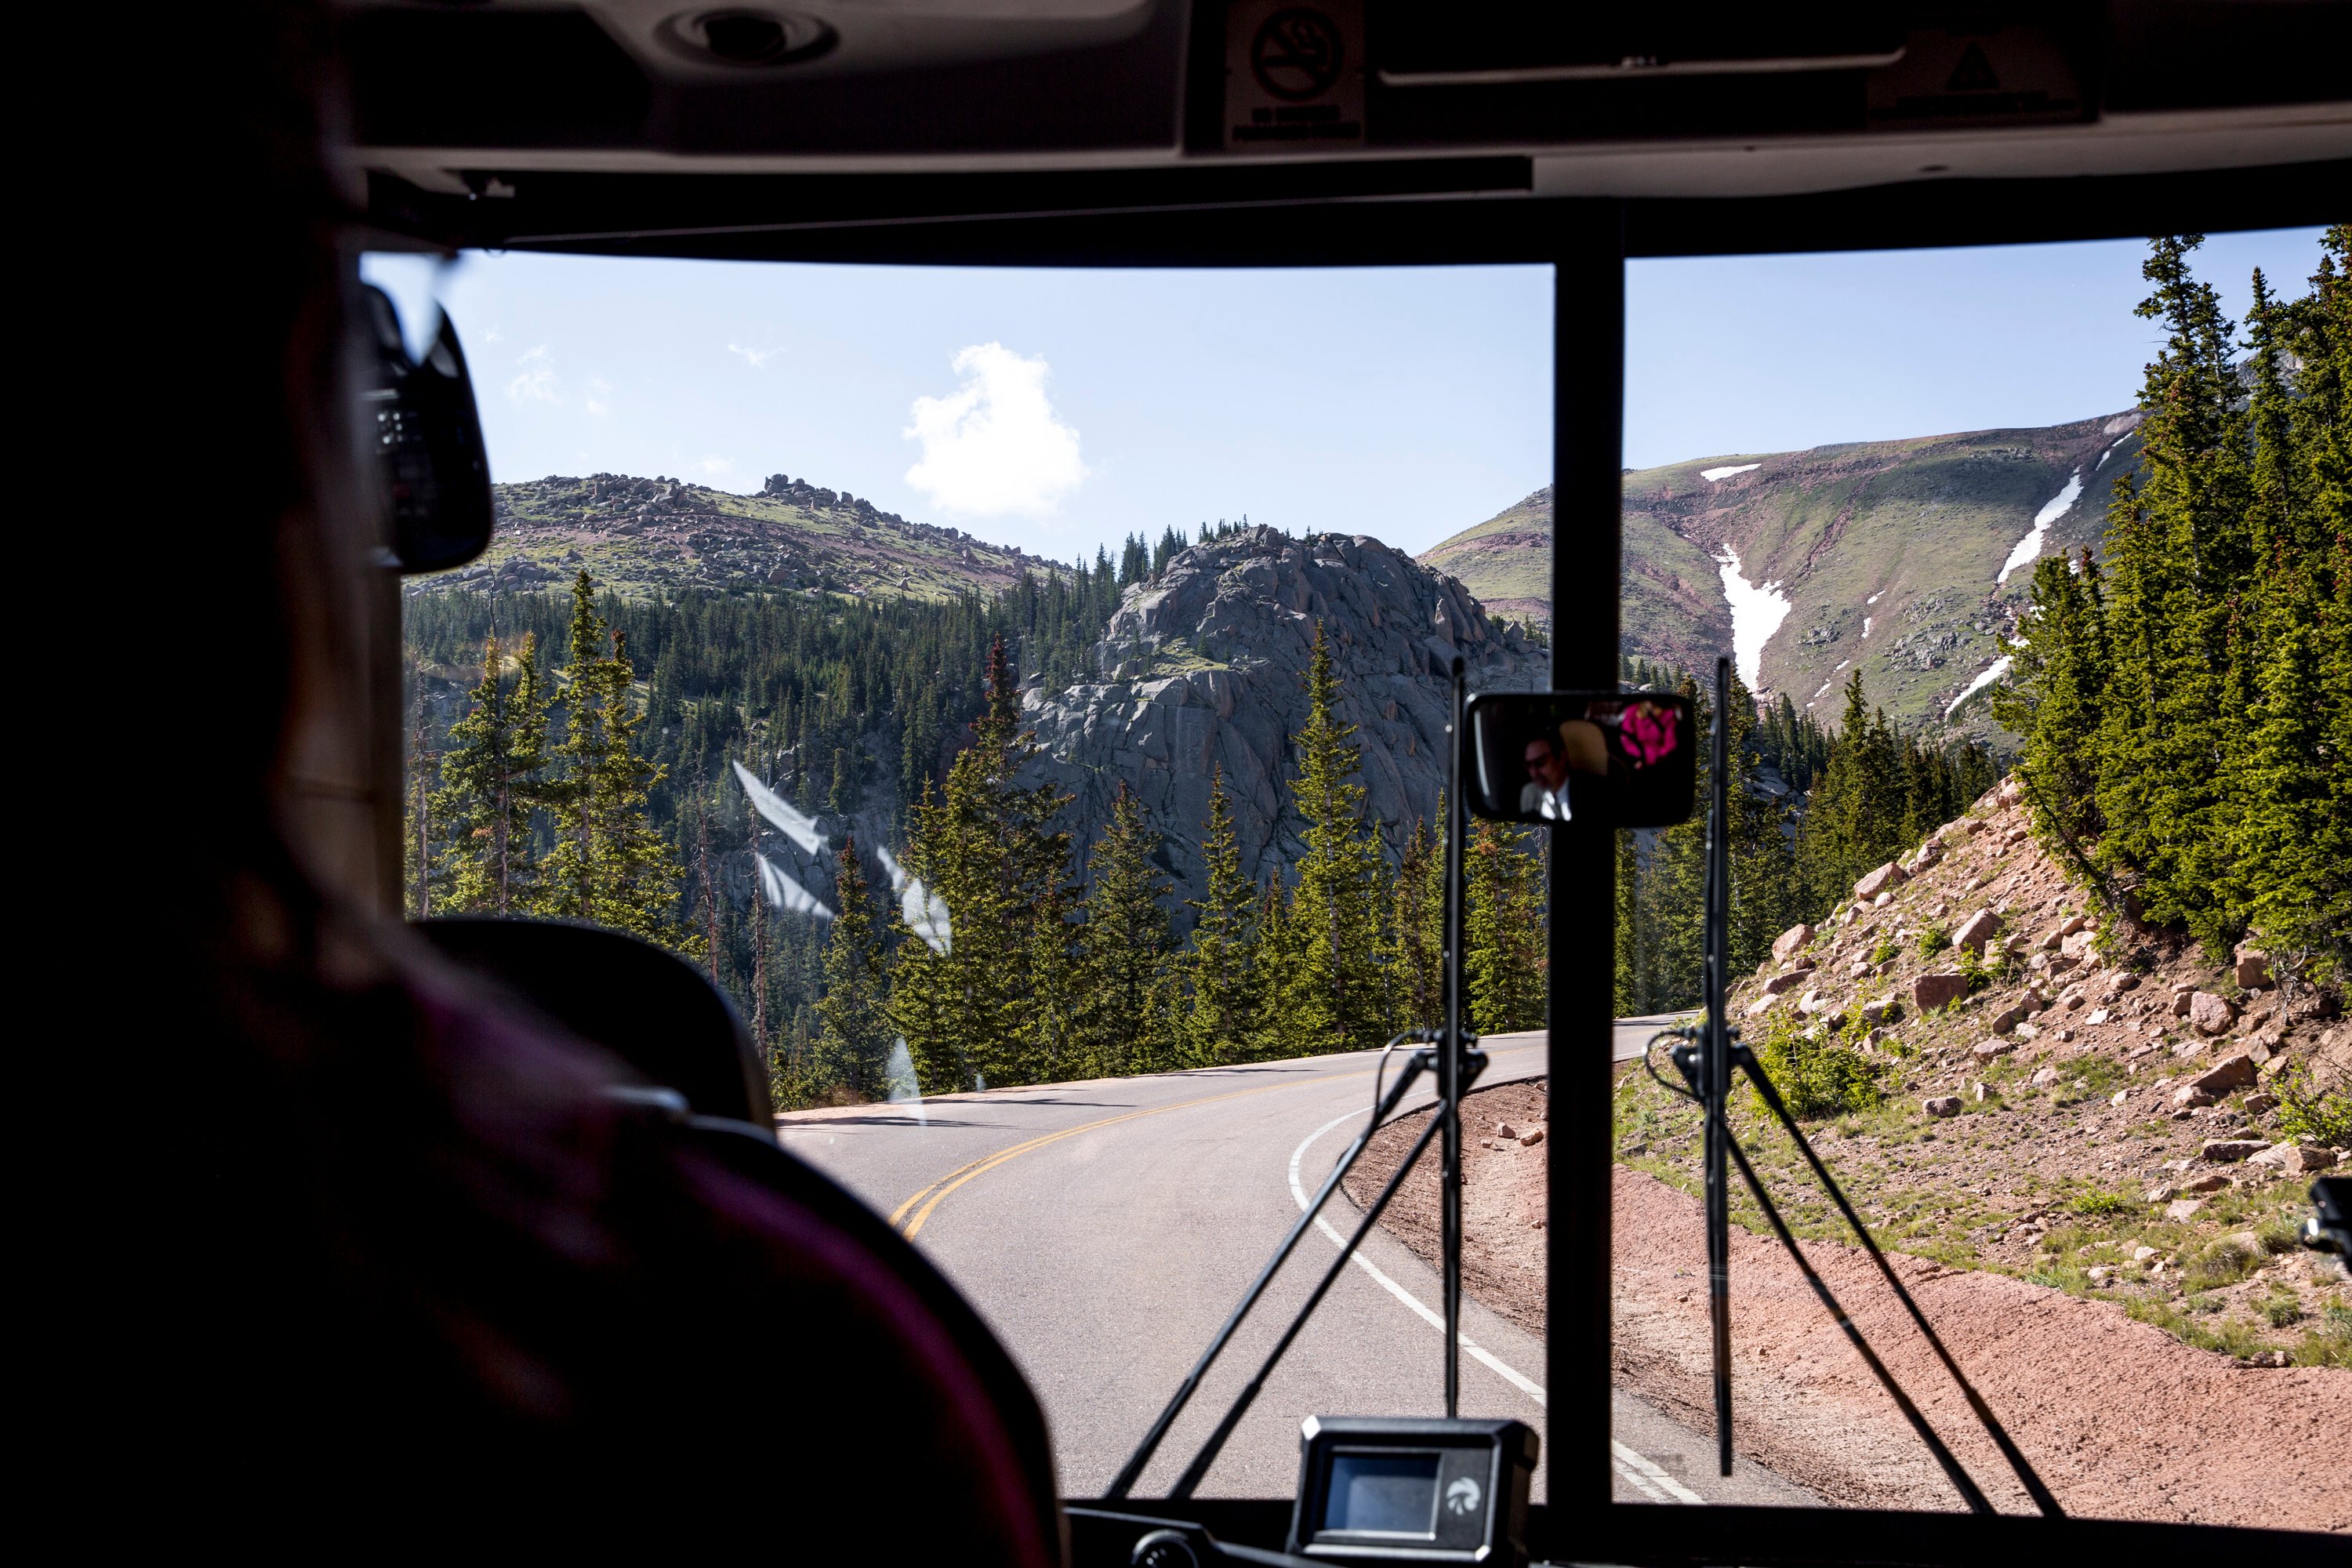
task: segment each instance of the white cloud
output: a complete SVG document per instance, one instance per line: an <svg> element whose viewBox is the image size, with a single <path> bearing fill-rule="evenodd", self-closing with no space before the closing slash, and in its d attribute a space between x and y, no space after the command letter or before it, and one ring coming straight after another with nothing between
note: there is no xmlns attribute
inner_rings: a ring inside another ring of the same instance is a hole
<svg viewBox="0 0 2352 1568"><path fill-rule="evenodd" d="M601 377L591 376L587 384L588 396L585 403L585 411L593 416L606 417L612 413L608 400L613 391L611 384Z"/></svg>
<svg viewBox="0 0 2352 1568"><path fill-rule="evenodd" d="M483 333L483 342L487 344L496 343L503 341L504 335L498 327L492 326Z"/></svg>
<svg viewBox="0 0 2352 1568"><path fill-rule="evenodd" d="M715 480L732 471L733 464L722 456L708 455L699 459L697 465L698 470L706 477Z"/></svg>
<svg viewBox="0 0 2352 1568"><path fill-rule="evenodd" d="M547 346L541 343L525 351L515 362L521 369L507 384L506 391L510 400L557 403L561 401L560 384Z"/></svg>
<svg viewBox="0 0 2352 1568"><path fill-rule="evenodd" d="M994 342L964 347L951 362L961 384L947 397L919 397L910 408L913 424L901 434L922 444L922 458L905 475L908 483L948 510L981 516L1053 512L1061 498L1077 488L1088 472L1080 458L1080 434L1060 420L1045 393L1050 367L1043 357L1027 358Z"/></svg>
<svg viewBox="0 0 2352 1568"><path fill-rule="evenodd" d="M727 352L740 357L754 370L761 369L769 360L775 357L782 352L781 348L757 349L730 342L727 347Z"/></svg>

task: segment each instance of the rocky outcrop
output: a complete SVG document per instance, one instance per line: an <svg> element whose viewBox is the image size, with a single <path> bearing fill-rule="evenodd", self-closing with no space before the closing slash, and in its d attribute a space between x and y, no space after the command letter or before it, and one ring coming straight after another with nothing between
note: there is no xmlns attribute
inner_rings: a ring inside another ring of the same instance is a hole
<svg viewBox="0 0 2352 1568"><path fill-rule="evenodd" d="M1233 805L1243 868L1261 881L1304 853L1303 825L1288 806L1297 734L1308 715L1304 679L1318 624L1326 629L1341 689L1338 717L1357 728L1368 810L1393 858L1419 820L1434 814L1444 773L1450 660L1465 658L1472 689L1536 689L1547 684L1549 659L1516 629L1500 627L1460 584L1366 536L1319 535L1299 540L1260 526L1181 550L1157 578L1131 588L1095 650L1096 679L1055 694L1029 691L1023 716L1045 752L1031 772L1076 796L1065 817L1081 854L1098 834L1120 784L1132 790L1163 841L1162 866L1175 880L1179 923L1190 923L1181 900L1202 896L1201 850L1213 775L1221 769Z"/></svg>

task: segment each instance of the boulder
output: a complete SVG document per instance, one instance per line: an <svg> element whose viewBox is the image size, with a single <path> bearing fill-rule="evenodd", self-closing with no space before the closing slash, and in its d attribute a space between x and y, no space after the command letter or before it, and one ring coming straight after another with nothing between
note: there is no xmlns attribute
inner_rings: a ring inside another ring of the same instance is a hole
<svg viewBox="0 0 2352 1568"><path fill-rule="evenodd" d="M1744 1010L1744 1016L1749 1017L1759 1016L1771 1009L1780 1001L1780 994L1769 992L1751 1001Z"/></svg>
<svg viewBox="0 0 2352 1568"><path fill-rule="evenodd" d="M2177 1110L2190 1110L2213 1104L2216 1097L2191 1083L2182 1085L2172 1091L2169 1101Z"/></svg>
<svg viewBox="0 0 2352 1568"><path fill-rule="evenodd" d="M2179 1185L2178 1192L2187 1194L2205 1194L2225 1190L2233 1184L2231 1178L2223 1173L2208 1171L2187 1176Z"/></svg>
<svg viewBox="0 0 2352 1568"><path fill-rule="evenodd" d="M1794 988L1806 981L1811 972L1809 968L1790 971L1772 975L1764 982L1764 990L1768 994L1776 995Z"/></svg>
<svg viewBox="0 0 2352 1568"><path fill-rule="evenodd" d="M2342 1156L2339 1151L2327 1147L2300 1145L2291 1141L2273 1144L2249 1156L2248 1163L2276 1167L2290 1174L2302 1174L2330 1169Z"/></svg>
<svg viewBox="0 0 2352 1568"><path fill-rule="evenodd" d="M2012 775L2000 786L1995 796L1997 804L2002 806L2012 806L2023 798L2023 786L2021 780Z"/></svg>
<svg viewBox="0 0 2352 1568"><path fill-rule="evenodd" d="M2275 982L2272 974L2269 955L2259 949L2242 946L2237 950L2235 957L2235 979L2240 986L2248 990L2258 990L2273 986Z"/></svg>
<svg viewBox="0 0 2352 1568"><path fill-rule="evenodd" d="M1895 997L1889 995L1864 1002L1860 1009L1864 1022L1874 1026L1891 1021L1900 1015L1900 1004Z"/></svg>
<svg viewBox="0 0 2352 1568"><path fill-rule="evenodd" d="M1979 1060L1990 1061L2011 1053L2017 1049L2017 1043L2004 1039L1995 1038L1983 1041L1973 1047L1973 1054Z"/></svg>
<svg viewBox="0 0 2352 1568"><path fill-rule="evenodd" d="M1772 945L1772 955L1777 960L1785 961L1792 954L1808 945L1815 935L1815 928L1809 924L1801 923L1790 928L1776 939Z"/></svg>
<svg viewBox="0 0 2352 1568"><path fill-rule="evenodd" d="M1874 901L1909 879L1901 867L1894 862L1887 862L1870 871L1854 884L1854 895L1859 900Z"/></svg>
<svg viewBox="0 0 2352 1568"><path fill-rule="evenodd" d="M2030 1080L2034 1087L2042 1088L2054 1087L2060 1080L2061 1076L2056 1067L2045 1066L2035 1072Z"/></svg>
<svg viewBox="0 0 2352 1568"><path fill-rule="evenodd" d="M2191 994L2187 1015L2193 1027L2206 1036L2217 1036L2226 1032L2232 1026L2238 1016L2238 1008L2227 999L2210 992L2198 991Z"/></svg>
<svg viewBox="0 0 2352 1568"><path fill-rule="evenodd" d="M2190 1198L2179 1198L2169 1203L2165 1211L2165 1218L2174 1222L2184 1222L2193 1217L2204 1205L2200 1200Z"/></svg>
<svg viewBox="0 0 2352 1568"><path fill-rule="evenodd" d="M2238 1139L2207 1140L2200 1147L2199 1158L2219 1163L2231 1163L2245 1160L2269 1147L2267 1141Z"/></svg>
<svg viewBox="0 0 2352 1568"><path fill-rule="evenodd" d="M2189 1081L2191 1085L2217 1098L2254 1083L2257 1074L2257 1066L2248 1055L2233 1054L2216 1062L2203 1072Z"/></svg>
<svg viewBox="0 0 2352 1568"><path fill-rule="evenodd" d="M2006 1035L2015 1029L2032 1016L2032 1009L2024 1000L2019 1000L2011 1004L1994 1016L1988 1026L1995 1035Z"/></svg>
<svg viewBox="0 0 2352 1568"><path fill-rule="evenodd" d="M2193 984L2175 984L2170 991L2170 1015L2177 1017L2186 1017L2189 1015L2196 988Z"/></svg>
<svg viewBox="0 0 2352 1568"><path fill-rule="evenodd" d="M1980 954L1987 943L1999 934L2002 927L2000 916L1990 910L1981 910L1964 922L1953 937L1955 945Z"/></svg>
<svg viewBox="0 0 2352 1568"><path fill-rule="evenodd" d="M1923 1012L1947 1005L1966 996L1969 984L1967 976L1956 971L1931 971L1921 974L1913 982L1912 1004Z"/></svg>
<svg viewBox="0 0 2352 1568"><path fill-rule="evenodd" d="M1814 989L1807 993L1798 1005L1801 1013L1809 1016L1835 1010L1832 997Z"/></svg>
<svg viewBox="0 0 2352 1568"><path fill-rule="evenodd" d="M2242 1103L2242 1110L2249 1116L2265 1115L2275 1110L2279 1102L2275 1096L2265 1093L2255 1093L2246 1097Z"/></svg>
<svg viewBox="0 0 2352 1568"><path fill-rule="evenodd" d="M1928 1116L1936 1118L1948 1118L1958 1115L1962 1109L1962 1101L1958 1096L1947 1096L1931 1097L1923 1101L1923 1110Z"/></svg>

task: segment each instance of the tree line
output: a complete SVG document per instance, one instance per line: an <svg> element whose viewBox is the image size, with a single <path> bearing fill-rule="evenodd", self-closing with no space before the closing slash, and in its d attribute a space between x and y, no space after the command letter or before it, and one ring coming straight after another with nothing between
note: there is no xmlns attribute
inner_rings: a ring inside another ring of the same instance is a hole
<svg viewBox="0 0 2352 1568"><path fill-rule="evenodd" d="M989 702L940 787L912 808L896 908L877 910L854 844L842 847L836 883L843 907L828 935L819 1030L804 1053L779 1047L773 1085L785 1104L1117 1075L1372 1047L1403 1029L1437 1024L1442 1002L1442 838L1423 821L1396 867L1387 864L1366 811L1356 732L1335 718L1340 686L1319 626L1305 683L1309 704L1288 793L1307 848L1290 872L1258 883L1243 871L1223 776L1213 779L1203 845L1207 880L1186 937L1176 939L1170 884L1156 869L1157 835L1122 786L1105 830L1077 866L1069 832L1055 824L1070 797L1018 780L1037 746L1020 726L1018 694L1003 647L992 648L986 673ZM1540 1026L1545 1002L1544 871L1534 837L1481 823L1466 841L1468 1005L1475 1027L1489 1032Z"/></svg>
<svg viewBox="0 0 2352 1568"><path fill-rule="evenodd" d="M2139 393L2142 463L2113 486L2100 554L2040 562L1996 716L2022 737L2021 769L2039 835L2114 907L2186 931L2217 956L2248 933L2315 980L2340 986L2352 957L2352 225L2328 228L2307 293L2283 300L2256 270L2243 339L2189 263L2202 236L2157 237L2142 270L2154 289L2137 310L2166 333Z"/></svg>
<svg viewBox="0 0 2352 1568"><path fill-rule="evenodd" d="M411 658L448 659L484 619L479 672L460 716L437 733L422 708L412 748L408 849L411 914L472 912L575 918L631 931L698 961L732 994L772 1066L772 1089L786 1106L1362 1048L1439 1018L1443 932L1443 836L1424 820L1391 867L1366 815L1355 731L1334 718L1340 686L1318 627L1290 799L1307 850L1287 878L1245 876L1221 779L1204 836L1208 882L1182 941L1153 831L1124 790L1082 866L1058 817L1068 798L1014 780L1037 747L1019 725L1023 664L1040 679L1087 625L1079 591L1118 580L1118 568L943 605L812 604L788 597L688 595L664 605L602 597L583 571L566 599L426 597L411 605ZM1544 1006L1544 873L1536 836L1480 823L1466 840L1468 1005L1474 1026L1488 1031L1540 1026ZM899 809L862 814L898 881L877 888L852 827L836 857L832 920L780 908L757 863L772 835L727 771L740 761L798 811L845 819L889 752L898 752ZM985 637L967 673L950 668ZM562 637L542 635L562 603Z"/></svg>
<svg viewBox="0 0 2352 1568"><path fill-rule="evenodd" d="M1897 732L1883 709L1871 706L1860 670L1849 677L1841 724L1831 731L1782 699L1761 710L1735 672L1729 708L1731 900L1729 943L1731 973L1752 968L1769 956L1773 940L1792 924L1820 921L1850 895L1853 882L1962 812L2000 777L2000 766L1990 749L1967 740L1945 742ZM1701 751L1697 813L1691 821L1656 832L1621 832L1617 855L1615 995L1619 1016L1639 1016L1696 1005L1701 998L1706 804L1711 791L1711 751ZM1627 661L1625 681L1637 688L1682 690L1696 704L1703 736L1712 720L1710 685L1645 662Z"/></svg>

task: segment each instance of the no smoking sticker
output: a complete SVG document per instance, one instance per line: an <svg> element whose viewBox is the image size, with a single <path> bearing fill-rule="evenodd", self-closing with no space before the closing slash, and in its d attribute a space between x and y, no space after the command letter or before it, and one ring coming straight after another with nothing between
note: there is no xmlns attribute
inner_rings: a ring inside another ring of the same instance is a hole
<svg viewBox="0 0 2352 1568"><path fill-rule="evenodd" d="M1362 0L1318 0L1309 5L1292 0L1241 0L1228 7L1225 73L1226 145L1233 150L1269 150L1288 143L1360 142L1363 139L1364 74Z"/></svg>

